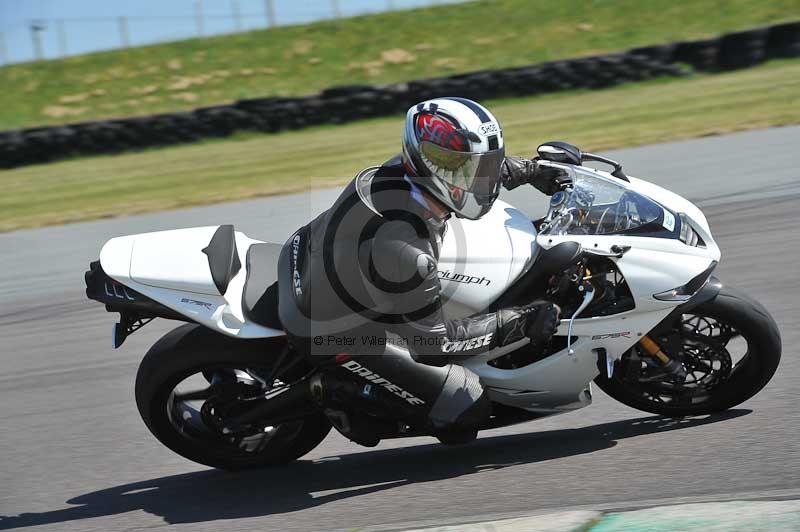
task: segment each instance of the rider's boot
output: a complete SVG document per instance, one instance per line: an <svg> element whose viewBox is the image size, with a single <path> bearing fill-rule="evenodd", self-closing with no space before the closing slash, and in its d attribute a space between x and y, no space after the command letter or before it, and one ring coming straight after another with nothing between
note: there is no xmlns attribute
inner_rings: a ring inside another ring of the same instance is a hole
<svg viewBox="0 0 800 532"><path fill-rule="evenodd" d="M447 434L467 433L474 434L481 425L488 421L491 413L491 402L477 375L469 369L453 364L437 367L417 363L405 348L389 344L381 355L362 355L341 363L342 368L363 380L365 384L378 388L386 399L411 420L423 424L435 435L442 434L446 438Z"/></svg>

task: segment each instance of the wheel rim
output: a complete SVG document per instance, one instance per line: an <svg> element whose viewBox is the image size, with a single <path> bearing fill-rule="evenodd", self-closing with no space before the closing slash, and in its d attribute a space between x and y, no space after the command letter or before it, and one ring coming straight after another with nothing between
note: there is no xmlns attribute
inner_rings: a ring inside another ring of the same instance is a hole
<svg viewBox="0 0 800 532"><path fill-rule="evenodd" d="M267 384L268 368L219 366L214 368L197 369L178 379L169 391L165 405L167 418L175 433L183 439L207 450L228 455L252 456L261 453L272 441L290 439L302 429L303 420L282 423L274 426L265 423L252 425L243 430L231 431L225 429L225 420L247 409L248 402L279 391L286 388L286 384L276 378Z"/></svg>
<svg viewBox="0 0 800 532"><path fill-rule="evenodd" d="M745 335L732 325L713 317L699 314L684 314L671 330L655 337L656 341L669 356L680 361L687 373L686 380L681 383L671 376L665 376L662 365L650 357L637 345L632 350L639 360L639 367L634 366L626 372L625 379L641 399L661 407L674 407L681 408L698 406L709 401L749 360L749 343Z"/></svg>

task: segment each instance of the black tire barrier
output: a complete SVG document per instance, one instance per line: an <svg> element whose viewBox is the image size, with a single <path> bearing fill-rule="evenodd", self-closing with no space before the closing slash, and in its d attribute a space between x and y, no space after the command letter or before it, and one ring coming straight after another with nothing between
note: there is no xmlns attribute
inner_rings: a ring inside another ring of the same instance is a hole
<svg viewBox="0 0 800 532"><path fill-rule="evenodd" d="M329 88L316 95L300 98L269 97L241 100L232 104L198 108L190 111L112 120L104 120L0 132L0 169L57 160L79 155L110 154L153 147L189 143L205 138L228 136L238 131L254 131L270 133L322 124L341 124L357 120L401 113L419 101L440 96L455 95L479 100L502 97L526 96L564 90L597 89L664 76L682 76L690 72L682 64L701 71L716 71L750 67L771 58L800 57L800 21L726 34L718 38L639 47L620 53L550 62L520 67L472 72L441 78L417 80L384 86L352 85Z"/></svg>
<svg viewBox="0 0 800 532"><path fill-rule="evenodd" d="M769 28L761 28L728 34L721 38L717 61L717 67L721 70L726 70L750 67L766 60L766 44L769 32Z"/></svg>
<svg viewBox="0 0 800 532"><path fill-rule="evenodd" d="M712 70L716 67L720 43L720 38L694 41L685 41L676 43L673 57L673 61L681 63L687 63L696 70L705 71Z"/></svg>
<svg viewBox="0 0 800 532"><path fill-rule="evenodd" d="M662 63L671 63L675 62L675 51L677 47L677 43L671 43L669 44L653 45L635 48L628 51L631 53L640 56L647 57Z"/></svg>
<svg viewBox="0 0 800 532"><path fill-rule="evenodd" d="M766 45L766 55L770 58L787 58L800 56L800 21L772 26L770 29Z"/></svg>

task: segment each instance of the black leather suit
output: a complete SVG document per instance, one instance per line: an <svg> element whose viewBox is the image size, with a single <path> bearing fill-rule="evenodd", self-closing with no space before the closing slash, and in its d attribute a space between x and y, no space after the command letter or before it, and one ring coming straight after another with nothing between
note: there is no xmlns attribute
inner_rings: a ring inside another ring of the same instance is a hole
<svg viewBox="0 0 800 532"><path fill-rule="evenodd" d="M451 355L474 355L525 338L525 316L512 309L451 320L445 318L442 308L437 262L445 224L424 207L424 200L414 199L419 190L407 179L399 156L377 169L364 171L347 186L331 208L292 235L285 246L279 264L279 315L294 348L303 353L329 357L346 352L359 362L347 368L364 367L426 404L425 409L437 426L475 424L488 417L488 399L473 372L448 363ZM527 182L548 193L553 183L535 181L535 162L509 157L503 165L503 184L508 190ZM447 409L441 406L444 387L451 398L468 389L467 399ZM425 386L424 371L438 372L439 380L431 373L434 390L420 389Z"/></svg>

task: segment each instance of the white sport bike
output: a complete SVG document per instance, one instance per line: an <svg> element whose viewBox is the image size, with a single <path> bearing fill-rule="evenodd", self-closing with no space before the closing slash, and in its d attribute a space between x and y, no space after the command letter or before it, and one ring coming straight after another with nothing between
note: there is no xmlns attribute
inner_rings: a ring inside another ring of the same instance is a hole
<svg viewBox="0 0 800 532"><path fill-rule="evenodd" d="M452 318L545 298L559 304L563 313L558 333L544 349L532 349L527 340L459 361L479 375L493 401L493 416L485 428L494 428L581 408L592 403L591 381L620 402L647 412L673 417L720 412L747 400L763 388L777 369L781 352L780 334L771 316L757 301L724 286L711 275L721 256L702 211L684 198L646 181L625 176L619 163L554 142L539 147L540 156L572 174L572 186L553 195L546 217L534 221L501 200L480 221L451 220L438 262L447 315ZM289 462L307 453L324 439L332 426L331 409L309 393L322 370L288 349L277 315L277 259L281 246L253 240L227 225L133 235L111 239L86 274L87 295L122 316L114 331L114 348L128 335L157 316L189 322L162 337L143 358L136 380L136 399L141 416L154 435L170 449L196 462L230 470ZM365 408L363 414L382 422L382 438L417 436L426 433L396 413ZM611 174L582 166L587 159L615 166Z"/></svg>

